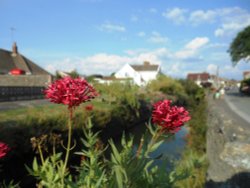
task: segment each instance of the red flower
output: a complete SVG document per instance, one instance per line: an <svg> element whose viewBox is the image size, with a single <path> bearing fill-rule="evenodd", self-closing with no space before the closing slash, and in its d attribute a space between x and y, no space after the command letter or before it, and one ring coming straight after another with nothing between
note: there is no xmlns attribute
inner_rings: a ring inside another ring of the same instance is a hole
<svg viewBox="0 0 250 188"><path fill-rule="evenodd" d="M164 101L160 101L154 104L154 109L152 115L152 122L160 126L165 130L168 132L173 133L174 133L180 130L180 127L184 125L184 123L190 120L191 119L189 115L188 111L186 111L184 107L171 106L172 101L168 100L162 100Z"/></svg>
<svg viewBox="0 0 250 188"><path fill-rule="evenodd" d="M90 104L86 106L85 105L85 110L90 111L92 111L94 107L92 106L94 105Z"/></svg>
<svg viewBox="0 0 250 188"><path fill-rule="evenodd" d="M0 159L4 157L8 152L10 149L7 144L0 142Z"/></svg>
<svg viewBox="0 0 250 188"><path fill-rule="evenodd" d="M44 91L46 96L51 102L61 104L68 105L68 109L73 108L80 105L80 104L90 100L94 98L98 95L94 88L90 85L88 83L86 80L80 78L76 78L74 79L70 77L67 77L60 79L49 85L47 89Z"/></svg>

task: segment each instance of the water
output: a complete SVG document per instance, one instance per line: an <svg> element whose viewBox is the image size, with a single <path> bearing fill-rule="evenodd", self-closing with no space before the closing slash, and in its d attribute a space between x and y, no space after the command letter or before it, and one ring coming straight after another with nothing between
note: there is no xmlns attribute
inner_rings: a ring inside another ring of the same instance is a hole
<svg viewBox="0 0 250 188"><path fill-rule="evenodd" d="M155 164L160 165L168 161L176 160L180 159L182 153L185 147L186 143L185 139L184 139L187 133L187 130L184 126L182 129L173 136L169 138L166 138L162 145L154 152L150 155L151 157L155 159ZM127 133L128 138L131 134L134 138L134 144L135 152L136 152L142 136L147 130L146 123L135 126L129 130ZM121 138L116 138L115 143L119 145L120 139Z"/></svg>

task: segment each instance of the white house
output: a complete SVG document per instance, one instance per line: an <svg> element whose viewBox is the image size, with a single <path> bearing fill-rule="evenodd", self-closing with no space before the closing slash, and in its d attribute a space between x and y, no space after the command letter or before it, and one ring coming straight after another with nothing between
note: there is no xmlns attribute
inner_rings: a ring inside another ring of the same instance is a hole
<svg viewBox="0 0 250 188"><path fill-rule="evenodd" d="M122 67L121 69L116 72L114 76L119 79L131 78L135 84L139 86L143 86L147 84L152 80L156 79L156 78L160 71L160 66L156 64L150 64L150 62L146 61L141 65L131 65L127 64Z"/></svg>

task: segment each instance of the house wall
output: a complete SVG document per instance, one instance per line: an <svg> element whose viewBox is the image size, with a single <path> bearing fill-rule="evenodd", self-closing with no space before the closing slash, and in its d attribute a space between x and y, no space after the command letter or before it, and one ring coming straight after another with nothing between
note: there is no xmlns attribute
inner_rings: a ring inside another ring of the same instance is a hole
<svg viewBox="0 0 250 188"><path fill-rule="evenodd" d="M141 76L143 79L144 80L146 81L147 84L150 80L152 80L156 79L158 72L154 71L141 71L139 72Z"/></svg>
<svg viewBox="0 0 250 188"><path fill-rule="evenodd" d="M123 66L120 70L115 73L115 77L118 78L133 78L136 74L136 73L132 67L129 65L127 64Z"/></svg>
<svg viewBox="0 0 250 188"><path fill-rule="evenodd" d="M143 86L147 84L148 84L149 81L156 79L157 76L159 71L140 71L138 72L133 69L129 64L127 64L123 66L119 71L115 73L115 77L118 78L132 78L134 83L139 86Z"/></svg>
<svg viewBox="0 0 250 188"><path fill-rule="evenodd" d="M128 64L127 64L123 66L120 70L115 73L115 77L118 78L132 78L135 84L140 85L141 85L141 75L137 72Z"/></svg>

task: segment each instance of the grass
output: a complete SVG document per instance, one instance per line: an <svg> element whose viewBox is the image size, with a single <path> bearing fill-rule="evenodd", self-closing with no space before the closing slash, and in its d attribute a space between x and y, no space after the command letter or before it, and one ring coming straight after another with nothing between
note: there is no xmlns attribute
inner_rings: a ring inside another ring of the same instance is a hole
<svg viewBox="0 0 250 188"><path fill-rule="evenodd" d="M67 116L67 107L63 105L58 104L54 104L50 103L52 104L45 104L36 106L28 107L24 107L16 109L1 111L0 116L0 124L4 124L10 122L19 122L24 120L28 117L36 117L49 118L58 116L63 114ZM103 102L98 101L94 101L90 104L93 104L94 108L97 109L111 110L114 106L114 104L110 104ZM84 103L86 104L82 104L78 109L77 107L76 113L79 113L84 110L84 107L90 103Z"/></svg>

